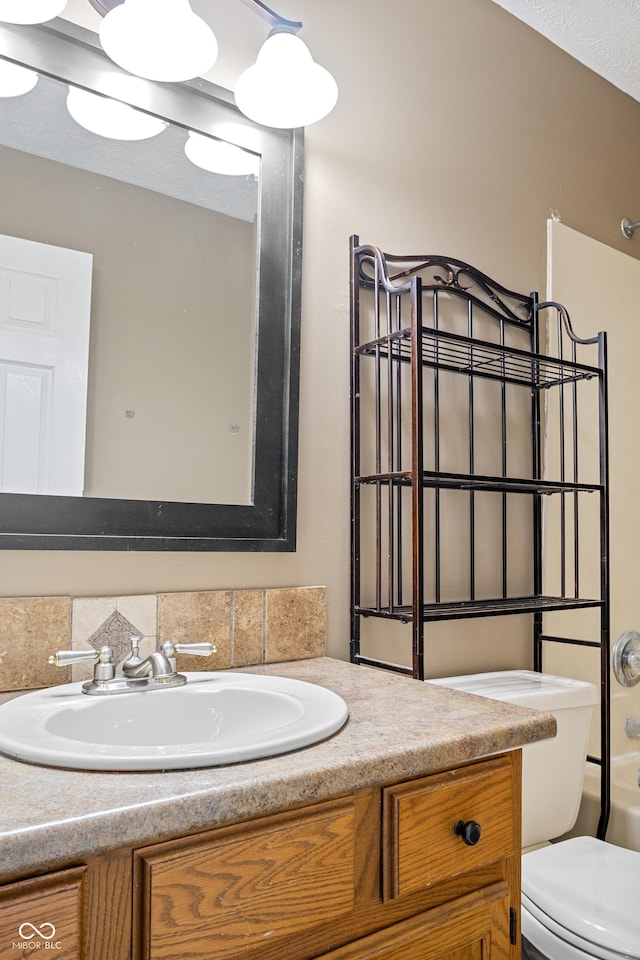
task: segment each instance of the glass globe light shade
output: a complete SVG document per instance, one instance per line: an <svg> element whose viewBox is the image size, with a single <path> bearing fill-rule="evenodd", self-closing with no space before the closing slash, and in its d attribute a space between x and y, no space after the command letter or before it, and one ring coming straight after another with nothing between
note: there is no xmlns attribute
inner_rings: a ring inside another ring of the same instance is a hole
<svg viewBox="0 0 640 960"><path fill-rule="evenodd" d="M314 62L308 49L302 40L292 33L275 28L262 46L255 64L247 69L238 79L234 93L236 104L243 114L256 122L266 126L282 128L294 128L308 125L319 120L332 110L337 100L338 90L335 80L327 70Z"/></svg>
<svg viewBox="0 0 640 960"><path fill-rule="evenodd" d="M21 95L30 92L35 86L38 80L38 74L31 70L22 66L4 60L0 60L0 97L12 97Z"/></svg>
<svg viewBox="0 0 640 960"><path fill-rule="evenodd" d="M226 175L237 176L258 175L259 161L257 156L233 144L224 141L218 140L190 131L185 146L185 153L188 159L197 166L209 172Z"/></svg>
<svg viewBox="0 0 640 960"><path fill-rule="evenodd" d="M45 22L60 14L66 5L67 0L0 0L0 22L5 22L19 24L32 24Z"/></svg>
<svg viewBox="0 0 640 960"><path fill-rule="evenodd" d="M214 34L206 22L192 11L188 0L125 0L106 14L99 29L100 41L106 53L117 65L138 76L157 81L176 82L194 78L203 74L213 65L217 56L218 46Z"/></svg>
<svg viewBox="0 0 640 960"><path fill-rule="evenodd" d="M95 134L111 139L130 141L148 139L162 132L167 126L166 122L142 112L126 104L87 91L70 85L67 98L67 109L74 120L85 129Z"/></svg>

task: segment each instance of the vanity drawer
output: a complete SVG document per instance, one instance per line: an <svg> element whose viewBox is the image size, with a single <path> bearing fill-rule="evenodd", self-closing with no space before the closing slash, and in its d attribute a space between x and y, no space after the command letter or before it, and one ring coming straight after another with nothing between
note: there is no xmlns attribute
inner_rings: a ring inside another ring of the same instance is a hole
<svg viewBox="0 0 640 960"><path fill-rule="evenodd" d="M36 879L20 881L0 887L0 957L31 955L48 951L59 960L81 960L80 939L84 867L58 871Z"/></svg>
<svg viewBox="0 0 640 960"><path fill-rule="evenodd" d="M172 960L182 957L222 960L252 955L263 945L275 945L316 926L326 924L355 910L355 816L352 798L317 805L311 812L295 811L288 815L221 830L220 839L192 840L138 851L136 855L143 918L138 938L139 956L147 960Z"/></svg>
<svg viewBox="0 0 640 960"><path fill-rule="evenodd" d="M417 892L435 884L508 857L514 852L518 833L514 817L513 792L513 769L509 758L503 757L383 789L383 891L385 900ZM480 828L480 838L470 846L453 829L458 822L462 824L477 823Z"/></svg>

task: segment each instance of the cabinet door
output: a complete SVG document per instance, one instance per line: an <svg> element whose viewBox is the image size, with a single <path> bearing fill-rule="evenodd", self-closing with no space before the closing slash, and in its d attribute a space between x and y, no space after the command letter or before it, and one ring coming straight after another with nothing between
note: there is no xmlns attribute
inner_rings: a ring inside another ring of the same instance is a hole
<svg viewBox="0 0 640 960"><path fill-rule="evenodd" d="M416 916L322 956L319 960L506 960L510 951L509 926L509 894L506 884L498 883L479 892L423 914Z"/></svg>
<svg viewBox="0 0 640 960"><path fill-rule="evenodd" d="M353 800L349 798L221 832L219 838L168 843L136 853L142 919L135 956L144 960L175 960L178 956L197 960L229 960L253 956L267 945L289 944L306 931L353 913L355 902L355 820Z"/></svg>
<svg viewBox="0 0 640 960"><path fill-rule="evenodd" d="M37 879L20 881L0 887L0 957L18 957L35 954L55 956L59 960L81 960L80 938L84 867L55 872Z"/></svg>

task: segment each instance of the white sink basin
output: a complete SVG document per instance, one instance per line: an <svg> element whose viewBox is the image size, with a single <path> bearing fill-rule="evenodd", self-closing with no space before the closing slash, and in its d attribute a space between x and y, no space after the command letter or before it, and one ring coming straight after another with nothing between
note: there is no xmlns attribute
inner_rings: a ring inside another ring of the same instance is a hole
<svg viewBox="0 0 640 960"><path fill-rule="evenodd" d="M15 759L51 766L112 771L159 770L215 766L268 757L311 745L335 733L346 721L349 710L340 696L318 685L282 677L220 672L187 673L188 683L180 688L89 697L81 692L81 682L53 687L18 697L0 706L0 751Z"/></svg>

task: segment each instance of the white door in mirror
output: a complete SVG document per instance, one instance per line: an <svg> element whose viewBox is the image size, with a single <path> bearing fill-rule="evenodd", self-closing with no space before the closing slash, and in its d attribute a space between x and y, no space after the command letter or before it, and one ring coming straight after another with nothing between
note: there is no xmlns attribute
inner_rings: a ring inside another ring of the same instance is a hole
<svg viewBox="0 0 640 960"><path fill-rule="evenodd" d="M92 267L92 254L8 236L0 235L0 487L3 492L81 496L84 488L86 419Z"/></svg>

